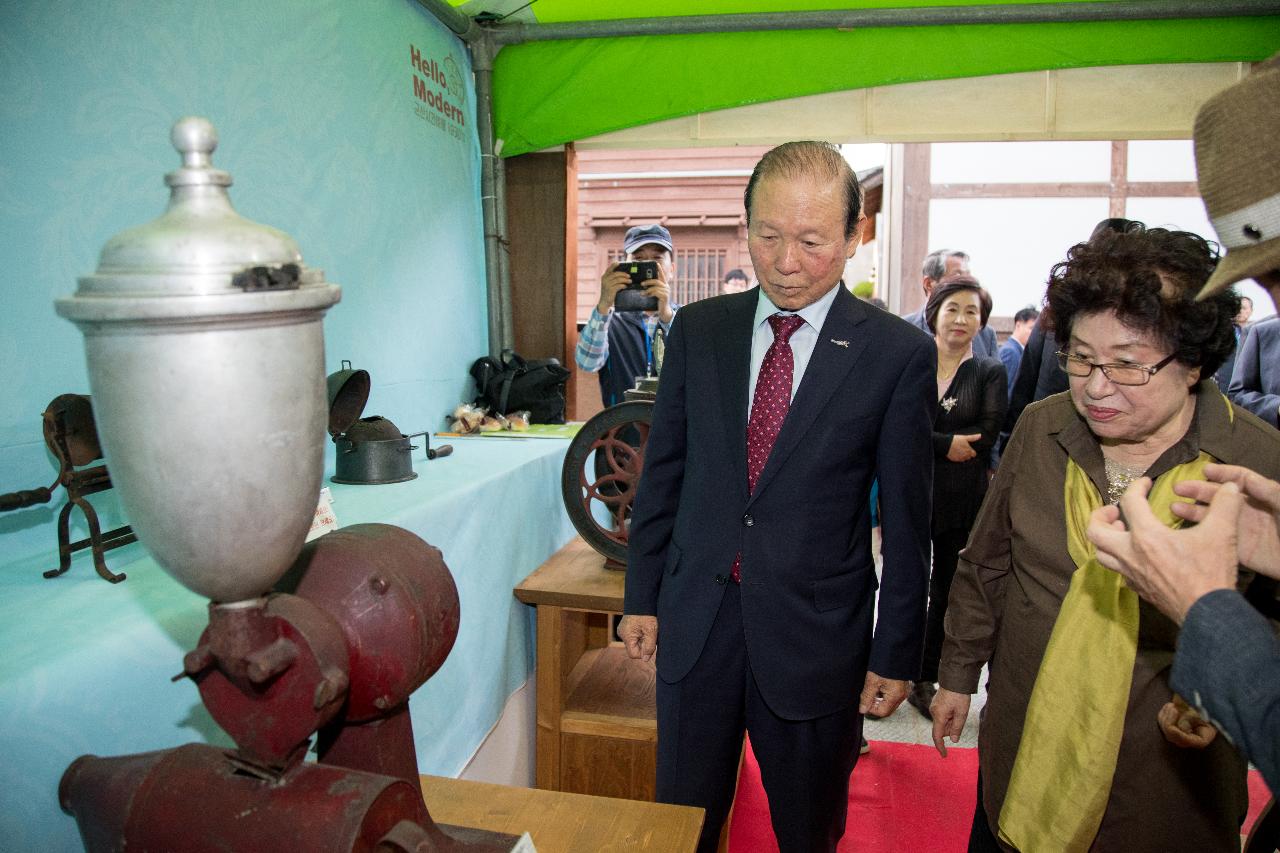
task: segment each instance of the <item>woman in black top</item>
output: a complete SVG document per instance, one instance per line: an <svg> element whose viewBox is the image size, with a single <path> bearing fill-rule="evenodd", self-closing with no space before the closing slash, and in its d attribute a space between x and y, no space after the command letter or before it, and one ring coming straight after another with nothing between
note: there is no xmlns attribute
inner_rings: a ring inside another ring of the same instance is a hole
<svg viewBox="0 0 1280 853"><path fill-rule="evenodd" d="M932 529L933 563L921 675L908 698L913 707L930 719L929 706L935 693L947 600L959 553L965 543L987 489L991 449L1002 427L1007 407L1007 378L999 359L974 356L971 343L981 328L985 327L992 308L991 298L973 277L959 274L941 281L930 294L925 311L926 322L934 333L938 351L938 404L933 435L935 452Z"/></svg>

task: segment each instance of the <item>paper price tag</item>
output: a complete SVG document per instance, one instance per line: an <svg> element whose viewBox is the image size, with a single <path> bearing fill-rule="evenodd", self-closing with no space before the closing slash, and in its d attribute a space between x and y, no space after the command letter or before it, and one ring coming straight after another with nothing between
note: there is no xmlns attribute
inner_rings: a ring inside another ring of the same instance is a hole
<svg viewBox="0 0 1280 853"><path fill-rule="evenodd" d="M332 501L331 490L327 487L323 487L320 492L319 499L310 530L306 538L308 542L331 531L338 529L339 525L332 507Z"/></svg>

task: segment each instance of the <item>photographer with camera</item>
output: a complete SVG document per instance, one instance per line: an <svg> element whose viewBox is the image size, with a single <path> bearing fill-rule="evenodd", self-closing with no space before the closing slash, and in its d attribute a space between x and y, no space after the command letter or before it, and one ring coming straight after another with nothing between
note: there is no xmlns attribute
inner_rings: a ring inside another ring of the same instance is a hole
<svg viewBox="0 0 1280 853"><path fill-rule="evenodd" d="M622 402L625 391L634 387L637 378L657 371L653 361L653 339L659 325L667 334L676 312L670 301L670 284L674 279L674 250L669 231L659 224L631 227L626 233L623 243L626 260L613 266L602 276L600 299L581 332L575 354L575 363L583 370L599 373L602 401L606 407Z"/></svg>

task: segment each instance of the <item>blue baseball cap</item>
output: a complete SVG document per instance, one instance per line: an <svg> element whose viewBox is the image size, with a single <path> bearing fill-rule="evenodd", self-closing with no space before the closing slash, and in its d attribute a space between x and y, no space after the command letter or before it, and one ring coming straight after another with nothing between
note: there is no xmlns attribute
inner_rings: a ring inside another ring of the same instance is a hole
<svg viewBox="0 0 1280 853"><path fill-rule="evenodd" d="M628 254L633 252L640 247L647 244L657 244L674 255L674 249L671 236L668 230L659 223L632 227L626 232L623 243L623 251Z"/></svg>

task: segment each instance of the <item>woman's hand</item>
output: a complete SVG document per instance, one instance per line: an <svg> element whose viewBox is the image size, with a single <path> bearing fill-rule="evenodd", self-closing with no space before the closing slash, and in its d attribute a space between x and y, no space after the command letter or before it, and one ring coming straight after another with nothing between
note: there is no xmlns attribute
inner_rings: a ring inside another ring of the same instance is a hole
<svg viewBox="0 0 1280 853"><path fill-rule="evenodd" d="M1244 467L1210 463L1205 469L1206 481L1183 481L1174 486L1175 493L1199 503L1172 503L1172 511L1181 518L1198 523L1203 521L1209 509L1208 505L1224 483L1235 482L1243 496L1237 525L1237 548L1240 565L1273 578L1280 578L1280 484Z"/></svg>
<svg viewBox="0 0 1280 853"><path fill-rule="evenodd" d="M981 433L968 435L953 435L950 447L947 453L947 459L953 462L965 462L978 456L971 444L981 439Z"/></svg>
<svg viewBox="0 0 1280 853"><path fill-rule="evenodd" d="M940 755L945 759L947 752L944 737L950 736L953 744L959 742L971 703L971 695L940 688L930 706L930 712L933 722L933 741Z"/></svg>
<svg viewBox="0 0 1280 853"><path fill-rule="evenodd" d="M1172 700L1164 705L1157 714L1157 721L1166 740L1176 747L1194 749L1204 749L1216 738L1217 730L1188 705L1181 697L1175 694Z"/></svg>

